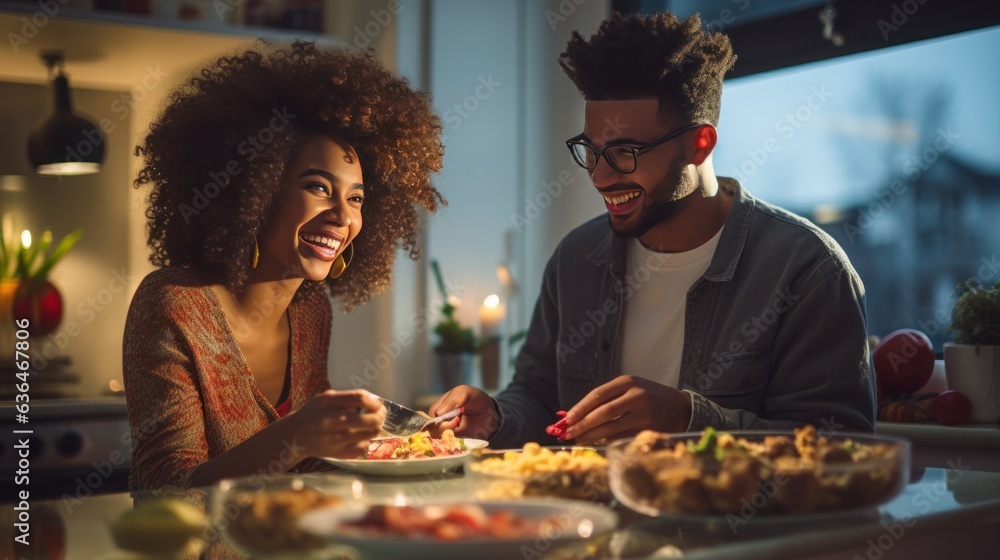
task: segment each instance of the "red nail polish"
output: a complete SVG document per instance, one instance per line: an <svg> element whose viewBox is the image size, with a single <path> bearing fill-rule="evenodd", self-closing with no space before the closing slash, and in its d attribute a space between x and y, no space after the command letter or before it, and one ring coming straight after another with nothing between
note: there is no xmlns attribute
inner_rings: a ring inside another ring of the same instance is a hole
<svg viewBox="0 0 1000 560"><path fill-rule="evenodd" d="M564 418L568 413L567 411L559 410L561 411L557 411L556 414L559 417Z"/></svg>

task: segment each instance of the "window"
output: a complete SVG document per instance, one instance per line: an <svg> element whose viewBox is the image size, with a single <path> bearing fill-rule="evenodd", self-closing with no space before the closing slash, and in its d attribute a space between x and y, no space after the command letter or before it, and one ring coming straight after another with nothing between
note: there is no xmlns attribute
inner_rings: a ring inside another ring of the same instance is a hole
<svg viewBox="0 0 1000 560"><path fill-rule="evenodd" d="M968 278L991 284L1000 279L1000 108L995 99L1000 87L1000 68L989 53L1000 53L1000 26L987 29L848 56L727 81L724 89L719 143L714 157L717 175L737 177L756 196L813 220L840 243L865 282L870 333L881 335L905 326L927 332L938 350L953 337L943 331L949 323L958 281Z"/></svg>

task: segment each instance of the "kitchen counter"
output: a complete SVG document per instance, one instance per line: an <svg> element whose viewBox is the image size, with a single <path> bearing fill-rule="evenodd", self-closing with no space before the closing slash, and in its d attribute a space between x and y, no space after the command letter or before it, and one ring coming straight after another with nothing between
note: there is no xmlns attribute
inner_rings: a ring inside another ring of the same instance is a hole
<svg viewBox="0 0 1000 560"><path fill-rule="evenodd" d="M763 516L732 526L724 518L715 523L682 523L668 519L650 519L620 508L621 527L615 538L619 541L644 537L645 541L656 540L661 550L691 558L827 558L880 560L894 558L994 558L1000 532L1000 474L971 470L959 462L951 468L915 468L911 482L900 496L880 508L859 514L812 518L800 517L778 523ZM116 551L108 529L109 522L132 506L132 499L125 492L74 500L53 500L31 504L32 512L47 511L58 514L65 528L66 560L89 560L133 558ZM416 503L432 499L468 501L475 491L470 480L458 473L395 479L383 478L364 479L368 497L379 501ZM553 558L553 549L532 557ZM223 557L212 553L203 558Z"/></svg>
<svg viewBox="0 0 1000 560"><path fill-rule="evenodd" d="M995 472L1000 472L1000 427L996 424L965 424L957 426L948 426L935 423L901 423L880 421L876 425L876 434L900 437L911 441L912 447L913 464L944 468L948 468L949 464L960 460L962 464L976 470Z"/></svg>

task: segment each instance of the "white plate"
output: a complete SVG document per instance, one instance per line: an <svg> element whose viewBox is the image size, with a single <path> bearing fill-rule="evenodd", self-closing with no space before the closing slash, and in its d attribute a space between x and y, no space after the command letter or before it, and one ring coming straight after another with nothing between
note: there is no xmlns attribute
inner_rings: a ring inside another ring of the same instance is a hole
<svg viewBox="0 0 1000 560"><path fill-rule="evenodd" d="M467 460L472 450L487 447L488 441L469 438L463 438L468 450L457 455L412 459L355 459L351 460L330 458L324 458L324 460L340 468L362 474L385 476L409 476L438 473L453 469L463 465Z"/></svg>
<svg viewBox="0 0 1000 560"><path fill-rule="evenodd" d="M301 529L333 543L345 545L358 550L365 559L404 558L411 560L442 560L452 558L473 558L477 560L502 560L527 557L540 557L557 544L586 538L614 529L618 521L617 514L606 507L572 500L550 499L516 501L476 502L488 513L497 510L508 510L530 519L540 519L555 515L569 522L563 531L519 539L474 539L454 541L442 541L420 538L345 535L340 533L338 523L349 520L343 509L333 508L320 509L304 514L298 523Z"/></svg>

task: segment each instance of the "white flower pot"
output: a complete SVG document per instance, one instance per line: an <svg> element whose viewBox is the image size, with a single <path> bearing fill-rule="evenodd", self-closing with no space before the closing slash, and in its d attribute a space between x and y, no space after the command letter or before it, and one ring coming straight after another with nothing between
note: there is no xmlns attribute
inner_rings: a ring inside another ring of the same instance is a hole
<svg viewBox="0 0 1000 560"><path fill-rule="evenodd" d="M1000 346L982 346L944 343L945 371L949 389L958 391L966 395L972 402L973 407L971 421L981 423L997 423L1000 419Z"/></svg>

